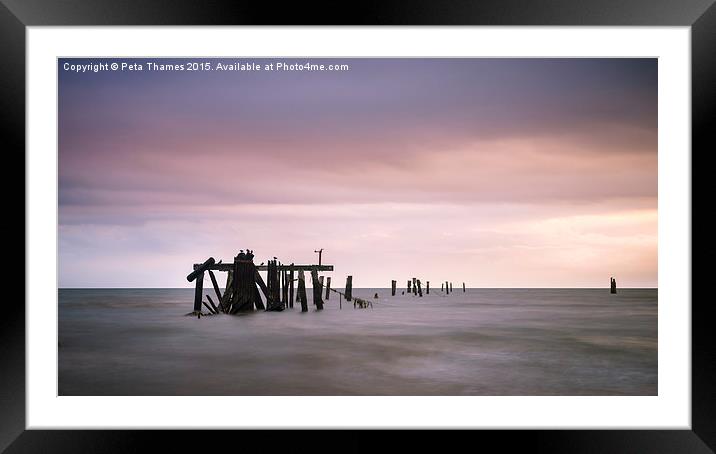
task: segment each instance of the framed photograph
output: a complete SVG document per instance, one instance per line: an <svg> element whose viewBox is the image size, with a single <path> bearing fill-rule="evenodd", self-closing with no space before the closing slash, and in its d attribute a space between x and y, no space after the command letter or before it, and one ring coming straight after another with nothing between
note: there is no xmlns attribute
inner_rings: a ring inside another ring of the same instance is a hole
<svg viewBox="0 0 716 454"><path fill-rule="evenodd" d="M713 349L703 303L692 297L692 149L708 147L714 103L712 56L716 37L716 6L699 1L659 8L628 1L616 7L605 2L524 7L501 3L416 4L410 13L384 5L363 9L350 19L308 11L262 11L242 5L155 7L79 2L68 5L6 1L1 5L4 94L11 132L6 145L25 158L26 263L24 317L4 320L1 448L11 452L123 452L142 449L150 439L201 449L206 434L185 429L225 429L211 434L228 441L233 429L349 429L322 439L326 450L363 450L377 442L369 429L478 429L459 432L468 444L491 437L509 447L540 445L556 452L713 452L715 446ZM295 433L272 441L282 450L310 441ZM441 446L421 435L409 436L414 446ZM241 433L261 443L266 434Z"/></svg>

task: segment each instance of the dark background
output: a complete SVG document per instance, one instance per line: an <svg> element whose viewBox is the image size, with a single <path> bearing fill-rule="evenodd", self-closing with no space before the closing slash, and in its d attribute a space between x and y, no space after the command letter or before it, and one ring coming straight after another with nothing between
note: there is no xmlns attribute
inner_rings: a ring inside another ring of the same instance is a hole
<svg viewBox="0 0 716 454"><path fill-rule="evenodd" d="M42 25L424 25L676 25L692 27L692 239L706 239L706 223L696 224L695 218L709 216L708 210L695 212L693 204L710 198L706 185L694 187L695 173L708 171L704 159L714 148L713 119L716 115L716 65L716 8L711 0L551 0L433 1L295 2L285 5L274 2L157 0L96 0L92 1L0 0L0 123L5 127L2 144L5 172L5 225L18 229L24 208L19 184L7 175L24 166L25 26ZM106 431L25 431L25 321L15 281L20 265L12 254L5 261L6 273L5 313L0 317L0 449L10 453L45 452L71 453L168 451L173 449L211 451L232 450L354 452L385 449L395 442L400 449L498 451L527 450L557 452L707 453L716 450L716 350L711 332L712 320L709 298L694 297L702 285L692 285L692 431L605 431L589 430L567 431L442 431L438 432L336 431ZM714 249L711 242L702 240L694 256L712 256ZM692 266L692 276L705 276L706 269ZM197 415L197 420L211 419L211 415Z"/></svg>

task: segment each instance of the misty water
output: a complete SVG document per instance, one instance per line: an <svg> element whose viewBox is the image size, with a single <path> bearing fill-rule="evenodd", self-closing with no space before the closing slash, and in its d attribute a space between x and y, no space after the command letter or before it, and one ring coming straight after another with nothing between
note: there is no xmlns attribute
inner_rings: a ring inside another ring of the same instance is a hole
<svg viewBox="0 0 716 454"><path fill-rule="evenodd" d="M421 298L411 295L390 296L390 289L354 289L354 295L367 299L379 292L372 309L356 309L344 300L339 310L338 294L332 293L322 312L311 305L308 313L301 313L299 304L283 312L256 312L238 316L185 317L193 306L193 289L59 289L59 395L657 395L657 289L623 289L611 296L608 289L468 289L466 293L457 288L448 296L435 290Z"/></svg>

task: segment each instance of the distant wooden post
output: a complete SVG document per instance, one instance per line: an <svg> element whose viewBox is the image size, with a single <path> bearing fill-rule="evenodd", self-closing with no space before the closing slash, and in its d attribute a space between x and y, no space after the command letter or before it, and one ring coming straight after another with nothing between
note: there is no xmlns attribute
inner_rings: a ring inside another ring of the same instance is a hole
<svg viewBox="0 0 716 454"><path fill-rule="evenodd" d="M294 265L292 262L291 267L289 273L289 307L293 309L294 301L294 272L293 265Z"/></svg>
<svg viewBox="0 0 716 454"><path fill-rule="evenodd" d="M301 268L298 271L298 290L297 295L299 300L300 300L302 312L306 312L308 311L306 291L305 278L304 272Z"/></svg>
<svg viewBox="0 0 716 454"><path fill-rule="evenodd" d="M441 283L441 292L445 291L444 290L444 283Z"/></svg>
<svg viewBox="0 0 716 454"><path fill-rule="evenodd" d="M465 284L464 282L462 284L464 294L466 291Z"/></svg>
<svg viewBox="0 0 716 454"><path fill-rule="evenodd" d="M325 298L327 300L329 300L331 287L331 276L327 277L326 289Z"/></svg>
<svg viewBox="0 0 716 454"><path fill-rule="evenodd" d="M418 278L417 282L416 280L418 292L419 297L421 297L423 296L421 284L421 282Z"/></svg>
<svg viewBox="0 0 716 454"><path fill-rule="evenodd" d="M445 285L446 294L449 294L450 292L450 288L448 283L446 280Z"/></svg>
<svg viewBox="0 0 716 454"><path fill-rule="evenodd" d="M416 278L412 278L413 291L413 295L415 296L417 295L417 291Z"/></svg>
<svg viewBox="0 0 716 454"><path fill-rule="evenodd" d="M452 281L451 283L450 281L450 293L454 292L453 291Z"/></svg>
<svg viewBox="0 0 716 454"><path fill-rule="evenodd" d="M317 310L323 310L322 289L322 280L318 276L318 271L314 268L311 272L313 291L313 303L317 306Z"/></svg>
<svg viewBox="0 0 716 454"><path fill-rule="evenodd" d="M203 271L195 276L196 282L195 286L194 309L195 312L201 312L203 293L203 285L204 273Z"/></svg>
<svg viewBox="0 0 716 454"><path fill-rule="evenodd" d="M395 296L396 292L396 287L397 283L396 280L392 280L391 283L391 295L394 296Z"/></svg>
<svg viewBox="0 0 716 454"><path fill-rule="evenodd" d="M411 293L411 282L409 279L407 282L407 292L410 293Z"/></svg>
<svg viewBox="0 0 716 454"><path fill-rule="evenodd" d="M610 294L616 294L617 292L616 281L612 276L610 279Z"/></svg>
<svg viewBox="0 0 716 454"><path fill-rule="evenodd" d="M430 292L430 285L429 281L426 281L426 294L429 294Z"/></svg>
<svg viewBox="0 0 716 454"><path fill-rule="evenodd" d="M352 299L352 276L347 276L346 282L345 293L345 297L347 301L351 301Z"/></svg>

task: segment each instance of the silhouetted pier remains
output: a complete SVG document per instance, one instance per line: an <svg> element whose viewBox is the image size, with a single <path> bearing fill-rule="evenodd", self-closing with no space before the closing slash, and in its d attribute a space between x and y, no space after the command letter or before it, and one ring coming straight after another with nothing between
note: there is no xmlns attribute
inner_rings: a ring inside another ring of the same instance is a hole
<svg viewBox="0 0 716 454"><path fill-rule="evenodd" d="M610 280L610 294L616 294L617 292L617 288L616 281L614 277L611 277Z"/></svg>
<svg viewBox="0 0 716 454"><path fill-rule="evenodd" d="M200 264L194 264L192 272L187 276L187 280L195 283L193 312L187 315L236 314L258 310L280 312L294 307L294 302L300 303L302 312L308 312L308 302L306 284L306 272L310 272L312 287L312 301L318 312L324 309L325 301L329 301L331 292L338 293L339 306L342 310L342 300L352 301L354 308L373 308L373 301L353 296L353 276L347 276L344 291L340 291L331 287L331 276L324 277L320 272L333 272L333 265L323 265L321 261L322 249L315 251L319 256L319 264L300 265L280 263L276 257L255 266L253 251L249 250L240 252L231 263L217 262L212 256ZM407 294L423 298L423 281L416 276L407 280ZM216 300L204 292L204 277L208 273ZM225 288L221 290L215 272L227 272ZM444 281L441 285L441 292L445 291L447 296L452 293L452 282ZM391 280L390 294L394 297L397 291L397 280ZM611 277L611 293L616 293L616 281ZM430 281L425 281L425 293L430 295ZM462 282L463 292L466 292L466 285ZM373 298L378 299L380 295L376 292ZM266 280L260 273L265 272ZM202 308L208 312L202 314Z"/></svg>
<svg viewBox="0 0 716 454"><path fill-rule="evenodd" d="M284 265L275 258L267 261L266 265L255 265L253 261L254 256L252 251L242 252L234 258L233 263L216 262L212 256L201 264L194 264L192 272L186 277L189 282L195 281L195 288L193 314L197 315L201 313L203 307L211 314L234 314L256 310L281 311L293 307L294 297L294 275L298 271L298 285L297 300L301 302L302 311L308 312L304 272L309 271L312 277L313 289L313 301L319 311L323 309L322 289L324 276L318 276L319 272L333 271L333 265ZM204 302L204 276L208 272L217 300L216 304L208 293ZM222 293L215 275L214 271L227 272L225 289ZM327 281L326 300L330 289L330 276ZM265 282L259 271L266 271L266 280Z"/></svg>

